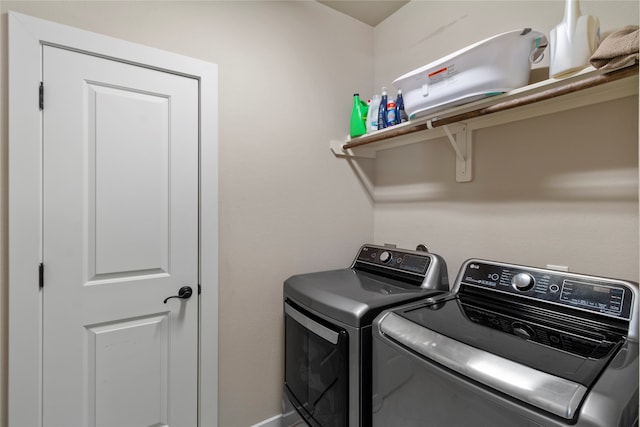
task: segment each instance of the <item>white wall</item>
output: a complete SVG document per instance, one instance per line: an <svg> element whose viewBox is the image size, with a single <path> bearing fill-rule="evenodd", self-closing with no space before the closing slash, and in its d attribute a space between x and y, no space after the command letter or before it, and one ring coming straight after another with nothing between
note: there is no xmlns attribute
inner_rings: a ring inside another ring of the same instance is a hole
<svg viewBox="0 0 640 427"><path fill-rule="evenodd" d="M446 259L452 280L465 258L477 257L544 266L548 264L567 265L574 271L638 280L638 97L634 96L615 101L480 130L474 133L473 182L456 184L453 150L443 140L379 152L374 179L377 191L394 196L375 204L375 242L395 242L409 248L421 242ZM375 28L375 87L391 86L394 78L474 42L505 31L529 26L546 34L563 18L564 1L412 1ZM582 1L582 13L599 16L603 34L628 24L638 24L638 1ZM535 71L546 78L548 62L545 58Z"/></svg>
<svg viewBox="0 0 640 427"><path fill-rule="evenodd" d="M159 2L43 2L3 1L1 5L1 61L0 132L1 206L0 367L0 426L6 426L6 371L7 287L6 264L7 77L6 11L11 10L183 54L219 64L220 79L220 366L220 427L246 427L280 413L283 372L282 281L291 274L347 266L362 243L373 239L372 205L346 161L336 160L327 147L330 139L347 135L353 92L372 92L373 72L372 28L315 2L304 1L234 2L195 1Z"/></svg>

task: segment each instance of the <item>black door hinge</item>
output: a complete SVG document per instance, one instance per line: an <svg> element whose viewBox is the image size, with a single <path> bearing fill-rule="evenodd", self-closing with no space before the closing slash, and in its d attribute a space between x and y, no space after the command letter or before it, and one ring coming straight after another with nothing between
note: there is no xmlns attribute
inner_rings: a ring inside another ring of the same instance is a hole
<svg viewBox="0 0 640 427"><path fill-rule="evenodd" d="M45 264L41 263L39 265L39 287L40 289L43 288L44 282L44 265Z"/></svg>
<svg viewBox="0 0 640 427"><path fill-rule="evenodd" d="M202 294L201 293L201 286L202 285L198 284L198 295Z"/></svg>
<svg viewBox="0 0 640 427"><path fill-rule="evenodd" d="M44 91L43 82L40 82L39 91L39 109L42 110L43 110L44 106Z"/></svg>

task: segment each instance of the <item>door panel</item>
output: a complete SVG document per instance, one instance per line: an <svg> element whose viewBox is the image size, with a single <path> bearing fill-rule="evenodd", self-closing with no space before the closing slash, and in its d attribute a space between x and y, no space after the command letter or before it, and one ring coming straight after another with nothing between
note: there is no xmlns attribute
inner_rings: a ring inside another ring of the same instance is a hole
<svg viewBox="0 0 640 427"><path fill-rule="evenodd" d="M197 377L198 297L162 301L187 284L198 291L198 84L197 80L45 45L43 60L45 91L43 181L45 287L43 291L43 425L48 426L168 426L187 427L197 424Z"/></svg>
<svg viewBox="0 0 640 427"><path fill-rule="evenodd" d="M169 164L169 99L159 94L143 94L122 88L107 88L87 83L89 113L88 134L89 163L90 181L96 184L89 188L88 200L95 213L89 216L89 226L96 243L89 248L95 251L90 254L90 280L99 279L101 275L128 272L141 272L151 270L168 273L169 242L168 238Z"/></svg>
<svg viewBox="0 0 640 427"><path fill-rule="evenodd" d="M168 369L169 347L168 314L162 314L104 324L86 326L87 358L86 376L88 396L86 409L90 419L95 419L96 426L113 427L131 425L143 426L164 425L168 410L167 377ZM130 378L137 378L133 383Z"/></svg>

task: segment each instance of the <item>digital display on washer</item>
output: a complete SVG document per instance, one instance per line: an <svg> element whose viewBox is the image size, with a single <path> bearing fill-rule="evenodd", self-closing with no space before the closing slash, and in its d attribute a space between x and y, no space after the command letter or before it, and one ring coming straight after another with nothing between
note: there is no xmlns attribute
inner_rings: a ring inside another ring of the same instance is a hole
<svg viewBox="0 0 640 427"><path fill-rule="evenodd" d="M584 307L610 313L618 314L622 313L625 289L569 280L564 280L560 299L573 305Z"/></svg>
<svg viewBox="0 0 640 427"><path fill-rule="evenodd" d="M401 269L418 273L424 274L429 264L429 258L409 255L404 255L403 260L401 265Z"/></svg>

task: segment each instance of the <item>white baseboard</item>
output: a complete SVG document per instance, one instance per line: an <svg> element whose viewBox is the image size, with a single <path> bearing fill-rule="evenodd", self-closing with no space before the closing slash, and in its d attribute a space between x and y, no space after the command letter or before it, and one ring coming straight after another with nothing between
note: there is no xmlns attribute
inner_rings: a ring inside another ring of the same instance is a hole
<svg viewBox="0 0 640 427"><path fill-rule="evenodd" d="M282 416L281 414L260 422L250 427L281 427L282 423Z"/></svg>

